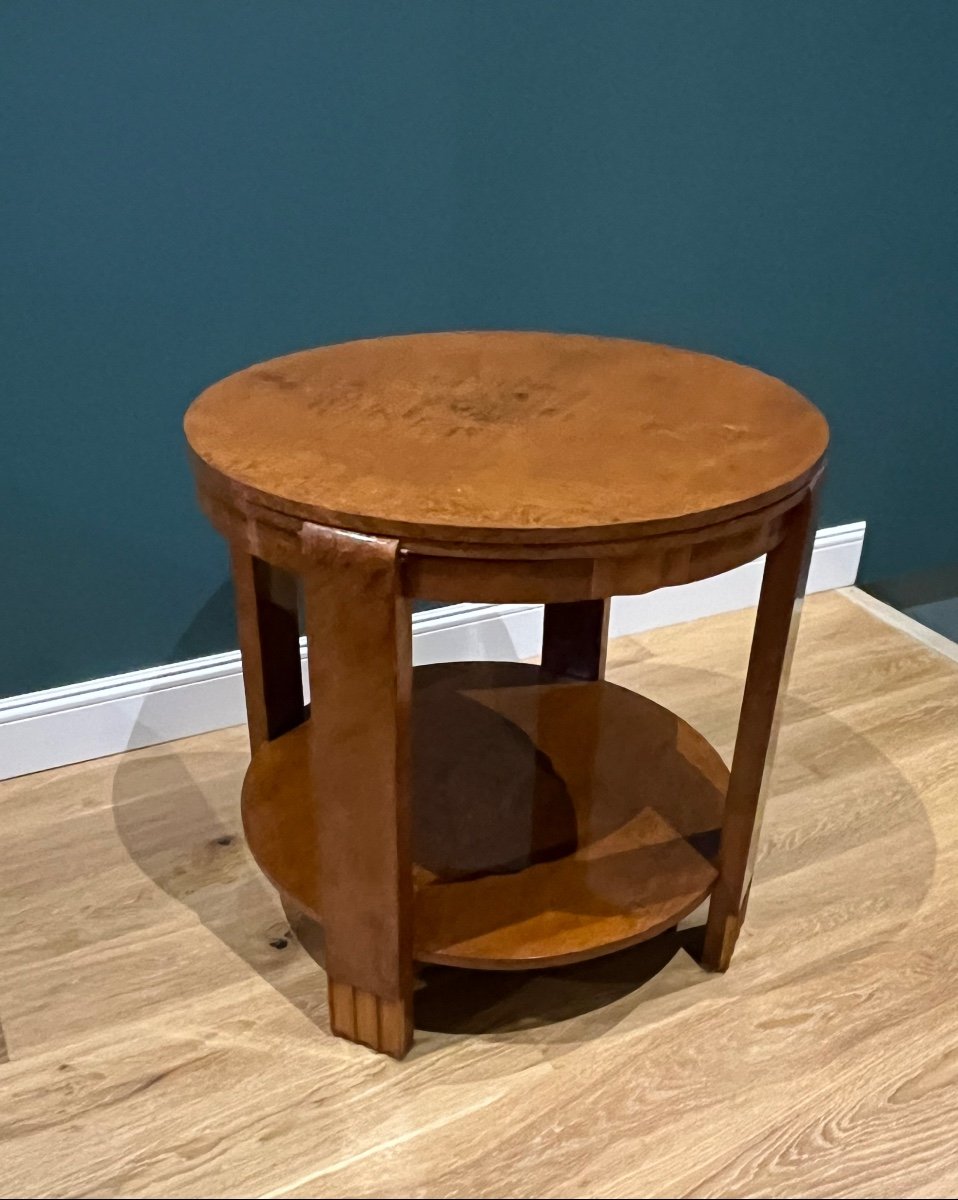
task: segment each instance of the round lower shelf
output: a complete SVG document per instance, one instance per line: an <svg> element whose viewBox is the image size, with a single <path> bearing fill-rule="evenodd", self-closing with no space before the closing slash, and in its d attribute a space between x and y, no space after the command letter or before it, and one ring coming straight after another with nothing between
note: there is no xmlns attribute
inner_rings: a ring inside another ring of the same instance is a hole
<svg viewBox="0 0 958 1200"><path fill-rule="evenodd" d="M640 942L675 924L707 896L717 874L713 863L728 777L727 767L709 743L679 717L648 699L608 682L588 683L550 677L533 665L485 662L444 664L416 669L412 727L412 816L415 896L415 957L421 961L490 969L526 968L574 962ZM310 787L308 722L257 750L243 786L243 814L248 842L256 860L278 889L309 916L323 921L315 812L321 800L322 772Z"/></svg>

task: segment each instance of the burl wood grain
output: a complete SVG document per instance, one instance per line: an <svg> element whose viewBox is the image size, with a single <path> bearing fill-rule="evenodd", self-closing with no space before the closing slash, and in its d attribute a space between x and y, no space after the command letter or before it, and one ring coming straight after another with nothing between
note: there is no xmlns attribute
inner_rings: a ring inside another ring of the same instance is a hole
<svg viewBox="0 0 958 1200"><path fill-rule="evenodd" d="M184 428L200 469L230 492L321 524L396 537L405 535L442 541L547 543L613 539L691 527L760 507L795 491L814 476L826 450L828 426L816 408L787 385L753 369L701 354L635 341L572 335L476 332L429 334L366 340L300 352L248 368L212 386L190 406Z"/></svg>

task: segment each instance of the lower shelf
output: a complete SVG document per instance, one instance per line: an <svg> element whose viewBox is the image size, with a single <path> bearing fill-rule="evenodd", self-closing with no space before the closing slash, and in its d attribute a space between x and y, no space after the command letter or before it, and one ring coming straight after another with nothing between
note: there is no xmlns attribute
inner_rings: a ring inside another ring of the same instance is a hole
<svg viewBox="0 0 958 1200"><path fill-rule="evenodd" d="M713 864L729 772L718 754L702 736L671 712L637 694L607 682L585 683L552 678L533 665L482 662L445 664L416 669L413 714L413 846L415 891L415 956L420 961L489 969L523 968L571 963L642 941L677 923L707 896L717 874ZM242 790L246 835L257 862L278 889L309 917L323 921L314 806L321 801L321 778L312 792L309 779L309 721L257 751Z"/></svg>

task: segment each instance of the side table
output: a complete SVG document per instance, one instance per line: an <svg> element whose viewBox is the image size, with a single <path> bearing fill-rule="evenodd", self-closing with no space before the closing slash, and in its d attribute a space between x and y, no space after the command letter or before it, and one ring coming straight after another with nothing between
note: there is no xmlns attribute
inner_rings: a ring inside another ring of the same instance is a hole
<svg viewBox="0 0 958 1200"><path fill-rule="evenodd" d="M201 505L230 545L252 754L241 797L246 835L255 859L291 908L315 924L328 980L332 1032L401 1058L412 1041L414 962L510 970L571 963L637 943L674 925L710 896L702 963L711 970L726 970L745 914L776 722L807 573L829 430L820 412L793 389L761 372L704 355L628 340L532 333L451 333L382 338L305 351L250 367L209 388L189 407L185 427ZM676 714L603 678L610 598L711 577L765 553L767 557L732 766ZM481 662L412 667L410 605L415 600L544 603L542 665ZM303 701L299 596L303 595L311 705Z"/></svg>

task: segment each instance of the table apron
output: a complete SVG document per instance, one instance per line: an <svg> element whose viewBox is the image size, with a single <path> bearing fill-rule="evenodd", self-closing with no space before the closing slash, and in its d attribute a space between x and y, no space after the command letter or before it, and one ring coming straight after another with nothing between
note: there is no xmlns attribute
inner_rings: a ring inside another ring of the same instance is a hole
<svg viewBox="0 0 958 1200"><path fill-rule="evenodd" d="M399 542L399 565L402 592L410 598L449 602L549 603L638 594L708 578L754 560L781 542L788 515L809 491L805 488L763 509L700 528L628 541L564 547L560 558L557 547L526 546L498 547L475 546L469 555L459 546L456 554L436 553ZM273 565L301 575L313 566L309 533L320 528L315 524L253 504L240 494L227 495L199 484L199 502L214 526L233 545ZM363 542L367 535L352 533L351 537Z"/></svg>
<svg viewBox="0 0 958 1200"><path fill-rule="evenodd" d="M438 557L405 550L401 556L402 588L409 597L449 602L548 603L640 594L713 576L760 557L782 540L783 517L777 514L732 534L676 545L676 538L652 539L633 548L628 555L615 556L607 554L558 559L499 559Z"/></svg>

